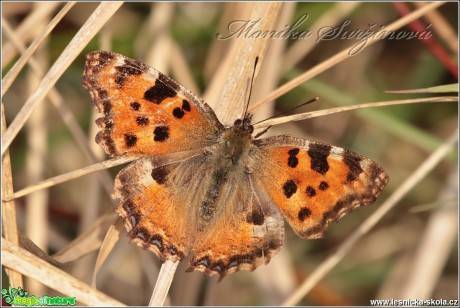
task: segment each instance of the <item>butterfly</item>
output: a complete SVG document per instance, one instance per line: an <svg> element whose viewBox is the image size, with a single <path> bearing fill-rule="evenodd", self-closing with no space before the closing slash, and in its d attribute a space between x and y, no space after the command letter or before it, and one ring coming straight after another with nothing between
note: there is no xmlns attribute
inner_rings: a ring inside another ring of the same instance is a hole
<svg viewBox="0 0 460 308"><path fill-rule="evenodd" d="M298 235L306 240L323 237L330 222L336 221L356 208L373 202L390 179L381 167L370 159L339 147L283 135L260 139L253 137L252 115L248 114L234 122L233 126L223 126L210 106L182 86L152 67L119 54L103 51L98 51L87 54L84 71L83 84L90 94L97 111L104 114L95 121L101 129L97 134L96 141L110 157L126 156L139 158L120 171L115 179L114 198L118 200L115 209L123 219L129 236L136 244L155 253L162 262L169 260L176 262L189 258L188 271L198 270L210 275L219 275L221 279L228 274L241 270L253 270L262 264L267 264L274 255L278 253L284 241L284 218Z"/></svg>

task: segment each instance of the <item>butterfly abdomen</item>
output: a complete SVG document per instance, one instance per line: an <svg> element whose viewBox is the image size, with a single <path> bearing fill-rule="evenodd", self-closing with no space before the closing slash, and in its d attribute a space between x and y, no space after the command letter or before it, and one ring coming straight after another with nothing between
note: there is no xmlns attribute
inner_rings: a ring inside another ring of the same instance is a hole
<svg viewBox="0 0 460 308"><path fill-rule="evenodd" d="M218 150L213 152L213 157L210 161L210 180L202 183L205 187L200 191L205 191L199 206L198 215L203 224L198 229L202 229L215 217L220 208L224 206L226 202L224 193L222 193L225 186L231 184L233 185L237 183L229 183L230 179L243 178L248 159L248 149L252 138L250 133L239 131L231 127L224 131L217 148Z"/></svg>

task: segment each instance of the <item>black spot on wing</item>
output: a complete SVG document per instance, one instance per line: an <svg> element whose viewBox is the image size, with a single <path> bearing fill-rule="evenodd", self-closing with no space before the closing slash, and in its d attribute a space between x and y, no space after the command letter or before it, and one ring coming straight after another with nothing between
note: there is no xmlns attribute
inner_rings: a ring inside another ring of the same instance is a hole
<svg viewBox="0 0 460 308"><path fill-rule="evenodd" d="M186 114L185 113L181 108L177 107L173 110L173 115L174 117L179 119L184 118L182 117Z"/></svg>
<svg viewBox="0 0 460 308"><path fill-rule="evenodd" d="M314 143L310 144L309 149L307 152L311 159L311 169L321 174L325 175L329 169L329 165L327 159L330 153L331 147L332 146L321 144Z"/></svg>
<svg viewBox="0 0 460 308"><path fill-rule="evenodd" d="M129 133L124 135L125 141L125 146L129 148L134 146L135 145L137 141L137 137L134 135Z"/></svg>
<svg viewBox="0 0 460 308"><path fill-rule="evenodd" d="M309 185L306 189L306 192L307 196L312 197L316 195L316 193L315 189L310 186Z"/></svg>
<svg viewBox="0 0 460 308"><path fill-rule="evenodd" d="M151 173L152 178L160 185L165 183L167 179L168 173L167 167L163 166L162 167L158 167L153 169Z"/></svg>
<svg viewBox="0 0 460 308"><path fill-rule="evenodd" d="M175 97L177 94L176 90L179 86L177 84L173 83L162 74L160 73L159 77L156 81L154 86L148 89L144 94L144 99L156 104L160 104L163 100L169 97Z"/></svg>
<svg viewBox="0 0 460 308"><path fill-rule="evenodd" d="M290 198L297 190L297 186L293 180L289 180L285 182L283 186L284 193L287 198Z"/></svg>
<svg viewBox="0 0 460 308"><path fill-rule="evenodd" d="M288 166L292 168L294 168L298 165L299 159L298 161L297 154L299 153L299 149L297 148L295 148L288 151L289 156L288 159Z"/></svg>
<svg viewBox="0 0 460 308"><path fill-rule="evenodd" d="M311 210L306 207L303 207L298 213L298 219L303 222L306 219L310 216L311 216Z"/></svg>
<svg viewBox="0 0 460 308"><path fill-rule="evenodd" d="M182 101L182 105L183 106L174 108L172 113L175 118L179 119L183 118L186 113L191 111L190 105L188 101L184 100Z"/></svg>
<svg viewBox="0 0 460 308"><path fill-rule="evenodd" d="M148 124L149 123L149 119L145 117L138 117L137 116L136 121L139 126L144 126Z"/></svg>
<svg viewBox="0 0 460 308"><path fill-rule="evenodd" d="M169 138L169 128L166 126L159 126L154 129L154 140L159 142L164 141Z"/></svg>
<svg viewBox="0 0 460 308"><path fill-rule="evenodd" d="M347 182L350 182L355 180L363 170L360 165L361 158L358 156L351 153L347 151L345 151L343 158L345 164L349 167L349 171L347 175Z"/></svg>
<svg viewBox="0 0 460 308"><path fill-rule="evenodd" d="M188 101L184 99L182 102L182 109L185 111L189 112L191 111L191 107Z"/></svg>
<svg viewBox="0 0 460 308"><path fill-rule="evenodd" d="M137 102L131 102L130 105L133 110L138 111L140 108L140 104Z"/></svg>
<svg viewBox="0 0 460 308"><path fill-rule="evenodd" d="M322 181L318 187L320 190L324 191L328 189L329 188L329 184L327 183L328 182Z"/></svg>
<svg viewBox="0 0 460 308"><path fill-rule="evenodd" d="M290 156L294 156L298 154L299 152L299 148L294 148L290 150L289 149L288 153Z"/></svg>
<svg viewBox="0 0 460 308"><path fill-rule="evenodd" d="M262 225L264 222L264 216L261 211L253 210L248 216L247 218L247 222L251 223L255 225Z"/></svg>
<svg viewBox="0 0 460 308"><path fill-rule="evenodd" d="M123 86L125 82L127 77L132 76L139 75L145 72L147 69L146 65L139 62L135 60L127 59L125 59L125 64L121 66L116 66L117 74L115 78L115 82L119 88Z"/></svg>

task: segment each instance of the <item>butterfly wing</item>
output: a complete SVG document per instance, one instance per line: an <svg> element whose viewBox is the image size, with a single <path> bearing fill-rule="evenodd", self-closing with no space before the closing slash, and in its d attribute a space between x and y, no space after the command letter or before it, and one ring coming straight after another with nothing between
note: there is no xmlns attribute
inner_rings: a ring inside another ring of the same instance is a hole
<svg viewBox="0 0 460 308"><path fill-rule="evenodd" d="M191 150L213 144L218 138L220 132L223 128L211 108L182 86L160 72L142 63L119 54L103 51L97 51L88 54L86 59L83 85L90 93L93 103L99 111L104 113L104 117L99 118L96 122L102 130L96 135L96 140L112 158L126 153L133 156L161 154Z"/></svg>
<svg viewBox="0 0 460 308"><path fill-rule="evenodd" d="M253 141L253 147L251 151L251 169L256 180L268 193L298 235L303 238L318 238L323 236L328 225L332 221L336 221L349 212L360 206L373 203L388 181L388 177L380 166L374 162L353 152L336 147L287 136L277 136Z"/></svg>
<svg viewBox="0 0 460 308"><path fill-rule="evenodd" d="M272 202L271 198L252 181L251 176L247 175L243 178L231 180L224 187L221 195L227 197L218 201L217 208L221 209L213 221L209 222L204 230L199 230L193 248L193 256L187 271L199 270L209 275L220 274L220 281L228 274L242 270L253 270L262 264L268 264L272 256L278 253L284 241L284 222L281 214Z"/></svg>
<svg viewBox="0 0 460 308"><path fill-rule="evenodd" d="M137 245L153 252L159 257L162 262L168 259L174 262L182 260L189 254L193 233L194 217L191 213L193 209L181 198L180 190L175 184L173 179L181 169L183 163L187 164L188 160L193 159L193 155L188 157L182 153L174 155L149 157L136 160L120 171L116 177L114 197L118 202L115 209L124 220L128 235ZM188 156L191 152L185 152Z"/></svg>

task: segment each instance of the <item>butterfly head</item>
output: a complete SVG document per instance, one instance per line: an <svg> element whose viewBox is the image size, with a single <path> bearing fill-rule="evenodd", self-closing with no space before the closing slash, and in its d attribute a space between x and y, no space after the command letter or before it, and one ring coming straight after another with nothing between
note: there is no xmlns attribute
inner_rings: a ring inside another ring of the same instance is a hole
<svg viewBox="0 0 460 308"><path fill-rule="evenodd" d="M253 131L254 129L251 123L252 121L252 114L247 113L244 117L243 119L239 119L235 120L233 128L234 131L240 133L246 133L250 135Z"/></svg>

